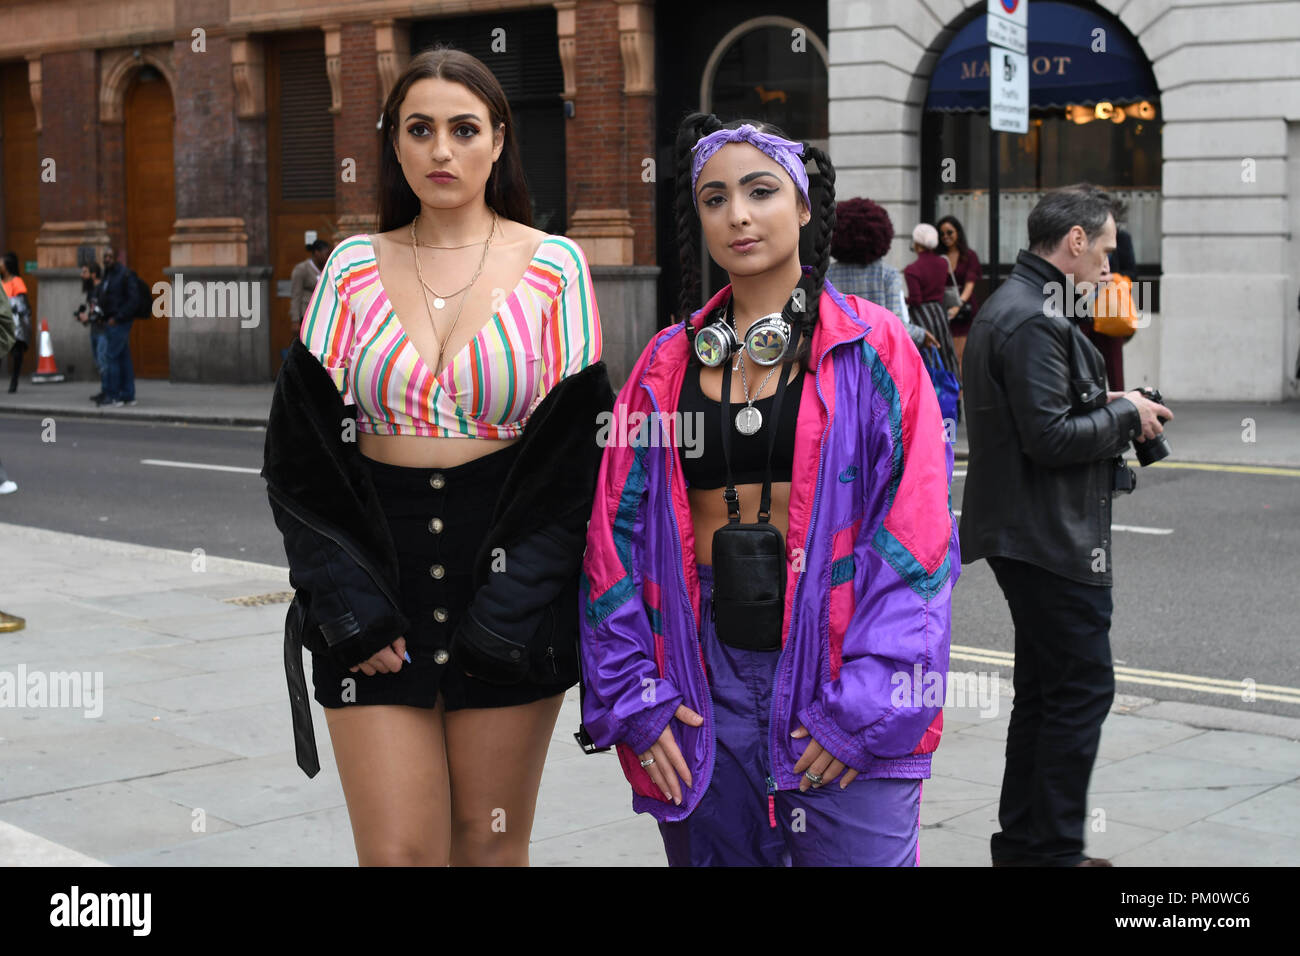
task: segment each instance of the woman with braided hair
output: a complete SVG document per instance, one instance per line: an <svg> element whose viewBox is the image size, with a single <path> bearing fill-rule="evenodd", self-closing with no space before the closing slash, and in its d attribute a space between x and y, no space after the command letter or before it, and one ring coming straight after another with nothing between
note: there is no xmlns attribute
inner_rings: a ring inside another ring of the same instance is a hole
<svg viewBox="0 0 1300 956"><path fill-rule="evenodd" d="M675 212L682 273L679 323L654 335L617 398L613 418L630 429L606 441L584 559L581 626L584 731L595 746L615 746L633 791L633 808L657 818L670 865L916 865L920 791L940 736L944 678L948 667L951 591L960 571L956 523L948 506L953 460L930 379L903 325L883 307L836 290L825 278L835 221L834 168L824 151L786 138L775 126L692 113L677 133ZM700 238L731 281L698 309ZM804 161L814 162L825 185L814 208ZM800 263L799 236L803 228L814 230L814 261Z"/></svg>

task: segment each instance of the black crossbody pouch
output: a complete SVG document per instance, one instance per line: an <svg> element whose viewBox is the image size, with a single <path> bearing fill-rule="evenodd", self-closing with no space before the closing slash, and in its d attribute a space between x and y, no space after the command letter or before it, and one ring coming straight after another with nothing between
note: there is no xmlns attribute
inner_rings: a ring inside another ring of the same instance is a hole
<svg viewBox="0 0 1300 956"><path fill-rule="evenodd" d="M726 487L724 495L728 510L728 523L715 532L712 545L713 577L712 614L718 639L731 647L756 651L776 651L780 650L787 568L783 534L769 522L771 501L771 456L779 421L780 409L790 363L783 362L772 408L764 481L757 523L741 523L738 494L732 480L730 461L730 433L733 426L730 412L731 362L724 362L721 402L723 451L726 468Z"/></svg>

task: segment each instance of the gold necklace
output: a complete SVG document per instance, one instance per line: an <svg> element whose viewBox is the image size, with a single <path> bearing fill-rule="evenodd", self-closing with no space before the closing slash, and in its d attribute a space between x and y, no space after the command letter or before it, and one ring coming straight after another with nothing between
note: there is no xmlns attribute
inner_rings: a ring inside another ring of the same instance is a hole
<svg viewBox="0 0 1300 956"><path fill-rule="evenodd" d="M428 248L442 248L449 249L464 248L477 243L472 243L465 246L441 247L419 242L416 232L416 225L420 217L418 213L411 222L411 233L413 252L416 258L418 272L419 259L417 246L422 245ZM444 295L439 293L421 279L421 284L431 292L435 297L433 304L436 309L441 310L445 308L446 299L456 296L465 291L474 283L472 279L470 284L455 292ZM492 232L495 233L497 213L493 210L493 225ZM483 255L486 256L486 247ZM489 242L492 236L490 232Z"/></svg>
<svg viewBox="0 0 1300 956"><path fill-rule="evenodd" d="M426 305L426 309L435 340L439 345L438 355L433 372L436 378L441 372L445 343L450 339L468 297L462 300L455 317L444 338L439 339L432 311L429 307L428 295L422 292ZM486 260L487 253L497 228L497 216L494 210L492 229L484 245L484 250L474 276L465 289L472 287L480 275ZM415 219L412 223L413 252L418 279L423 287L428 288L423 279L419 256L414 240L415 236L414 225Z"/></svg>

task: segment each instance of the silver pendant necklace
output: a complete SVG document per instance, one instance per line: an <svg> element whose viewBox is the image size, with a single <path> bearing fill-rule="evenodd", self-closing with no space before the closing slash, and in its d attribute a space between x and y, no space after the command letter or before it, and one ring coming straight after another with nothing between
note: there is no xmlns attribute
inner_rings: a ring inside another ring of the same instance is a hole
<svg viewBox="0 0 1300 956"><path fill-rule="evenodd" d="M735 426L738 432L746 436L751 436L758 432L762 426L763 417L760 411L753 406L754 398L750 397L747 382L746 363L742 355L740 366L744 396L747 404L738 411L735 417ZM767 382L771 377L781 366L777 365L770 370L756 389L755 398L761 393Z"/></svg>

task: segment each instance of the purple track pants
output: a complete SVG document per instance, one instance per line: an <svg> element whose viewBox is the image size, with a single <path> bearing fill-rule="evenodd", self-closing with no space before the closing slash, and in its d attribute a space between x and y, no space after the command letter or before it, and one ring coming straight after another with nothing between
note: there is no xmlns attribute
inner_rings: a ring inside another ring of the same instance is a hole
<svg viewBox="0 0 1300 956"><path fill-rule="evenodd" d="M841 791L838 780L817 789L768 791L768 735L773 683L779 652L750 651L726 646L717 639L711 618L712 566L698 565L701 587L701 643L708 669L717 743L714 775L696 810L684 821L659 824L670 866L919 866L920 779L857 778Z"/></svg>

